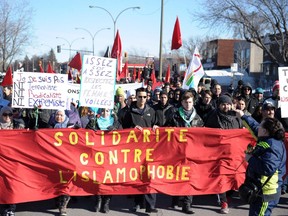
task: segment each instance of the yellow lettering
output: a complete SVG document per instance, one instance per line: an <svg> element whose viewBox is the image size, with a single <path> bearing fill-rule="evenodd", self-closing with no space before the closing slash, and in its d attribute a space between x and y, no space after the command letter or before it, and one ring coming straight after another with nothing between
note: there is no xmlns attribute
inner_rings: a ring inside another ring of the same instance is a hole
<svg viewBox="0 0 288 216"><path fill-rule="evenodd" d="M148 165L147 168L147 172L148 178L153 179L155 179L155 166L153 165Z"/></svg>
<svg viewBox="0 0 288 216"><path fill-rule="evenodd" d="M104 180L103 178L103 184L105 184L109 179L109 183L113 183L113 180L111 172L108 170L105 172Z"/></svg>
<svg viewBox="0 0 288 216"><path fill-rule="evenodd" d="M142 150L140 149L135 149L134 154L134 163L141 162L140 157L142 153Z"/></svg>
<svg viewBox="0 0 288 216"><path fill-rule="evenodd" d="M88 182L89 180L89 172L87 171L83 171L82 174L82 179L80 179L84 182Z"/></svg>
<svg viewBox="0 0 288 216"><path fill-rule="evenodd" d="M155 150L153 149L146 149L146 161L150 161L149 162L153 161L153 158L151 158L152 154L152 152Z"/></svg>
<svg viewBox="0 0 288 216"><path fill-rule="evenodd" d="M180 169L178 165L176 168L176 180L179 180L179 177Z"/></svg>
<svg viewBox="0 0 288 216"><path fill-rule="evenodd" d="M161 179L162 178L164 178L165 174L165 170L164 166L161 165L157 167L157 177Z"/></svg>
<svg viewBox="0 0 288 216"><path fill-rule="evenodd" d="M165 129L165 132L167 132L167 141L170 142L171 140L171 136L173 131L174 133L174 129L170 128Z"/></svg>
<svg viewBox="0 0 288 216"><path fill-rule="evenodd" d="M181 180L189 180L189 178L188 173L189 175L188 170L190 170L190 167L182 167L182 171Z"/></svg>
<svg viewBox="0 0 288 216"><path fill-rule="evenodd" d="M174 167L172 165L168 165L167 168L166 175L166 179L171 180L172 180L174 175L173 172Z"/></svg>
<svg viewBox="0 0 288 216"><path fill-rule="evenodd" d="M68 181L64 180L62 171L61 170L59 171L60 183L68 183L66 182Z"/></svg>
<svg viewBox="0 0 288 216"><path fill-rule="evenodd" d="M156 137L156 142L159 142L159 129L156 129L156 136L155 139Z"/></svg>
<svg viewBox="0 0 288 216"><path fill-rule="evenodd" d="M124 161L122 162L127 163L128 159L128 154L130 151L130 149L122 149L121 151L124 155Z"/></svg>
<svg viewBox="0 0 288 216"><path fill-rule="evenodd" d="M112 135L113 133L112 138L112 144L114 145L118 145L121 139L121 136L119 132L115 131L113 131ZM117 140L116 138L117 135Z"/></svg>
<svg viewBox="0 0 288 216"><path fill-rule="evenodd" d="M75 145L78 143L78 134L75 132L71 132L69 135L69 140L70 144Z"/></svg>
<svg viewBox="0 0 288 216"><path fill-rule="evenodd" d="M133 181L137 180L138 174L137 176L138 172L137 174L137 169L135 168L131 168L129 174L130 179Z"/></svg>
<svg viewBox="0 0 288 216"><path fill-rule="evenodd" d="M86 145L89 146L94 146L94 142L90 142L89 139L89 132L87 132L85 133Z"/></svg>
<svg viewBox="0 0 288 216"><path fill-rule="evenodd" d="M143 180L143 172L144 174L146 170L146 166L142 165L140 167L140 180Z"/></svg>
<svg viewBox="0 0 288 216"><path fill-rule="evenodd" d="M114 154L113 155L113 151L109 151L109 162L110 166L112 164L118 164L118 157L117 150L114 150Z"/></svg>
<svg viewBox="0 0 288 216"><path fill-rule="evenodd" d="M179 136L179 142L187 142L186 136L186 132L189 130L185 129L180 129Z"/></svg>
<svg viewBox="0 0 288 216"><path fill-rule="evenodd" d="M117 168L116 171L116 181L117 183L120 182L120 175L122 177L121 180L122 182L126 182L126 168L121 168L123 169Z"/></svg>
<svg viewBox="0 0 288 216"><path fill-rule="evenodd" d="M151 131L147 129L143 129L143 142L145 143L146 142L150 142L149 136L151 132L149 132Z"/></svg>
<svg viewBox="0 0 288 216"><path fill-rule="evenodd" d="M93 170L93 175L92 173L93 177L93 183L95 184L99 184L101 183L97 181L97 174L95 170Z"/></svg>
<svg viewBox="0 0 288 216"><path fill-rule="evenodd" d="M138 140L136 134L134 130L132 130L128 133L130 134L128 135L126 143L130 143L131 141L130 139L134 139L133 140L132 142L136 142L137 144Z"/></svg>
<svg viewBox="0 0 288 216"><path fill-rule="evenodd" d="M97 152L95 155L95 161L97 165L103 165L104 163L104 154L101 152Z"/></svg>
<svg viewBox="0 0 288 216"><path fill-rule="evenodd" d="M61 132L56 132L54 136L54 137L57 142L54 142L54 145L57 146L61 146L62 144L62 140L58 137L63 137L63 133Z"/></svg>
<svg viewBox="0 0 288 216"><path fill-rule="evenodd" d="M86 153L81 153L80 156L80 163L83 165L87 165L88 164L88 160L87 157L88 159L88 154Z"/></svg>

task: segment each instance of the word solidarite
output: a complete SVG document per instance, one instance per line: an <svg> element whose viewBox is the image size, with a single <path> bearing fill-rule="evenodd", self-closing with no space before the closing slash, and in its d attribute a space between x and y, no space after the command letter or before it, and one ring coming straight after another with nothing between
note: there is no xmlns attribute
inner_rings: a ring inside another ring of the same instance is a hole
<svg viewBox="0 0 288 216"><path fill-rule="evenodd" d="M162 142L164 137L166 142L171 142L171 139L174 135L175 130L172 128L166 128L162 134L161 132L161 138L158 129L154 133L147 129L143 129L139 137L137 135L134 129L130 130L125 140L124 140L123 135L116 131L106 133L102 130L100 135L96 135L94 131L86 131L84 136L85 140L78 138L83 137L76 131L72 131L67 134L59 131L54 134L54 138L55 140L54 145L58 147L62 146L64 142L66 145L68 137L68 144L72 145L83 144L83 140L86 146L102 145L106 145L106 141L108 141L109 145L117 145L121 142L122 143L136 143L140 142L147 143L154 141L159 142L160 138ZM177 142L183 143L187 143L187 136L188 129L180 129L177 133L178 137Z"/></svg>

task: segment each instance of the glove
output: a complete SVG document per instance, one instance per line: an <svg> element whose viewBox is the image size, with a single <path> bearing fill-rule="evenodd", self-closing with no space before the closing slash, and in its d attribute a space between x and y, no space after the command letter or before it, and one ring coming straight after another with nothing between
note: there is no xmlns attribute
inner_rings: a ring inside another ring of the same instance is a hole
<svg viewBox="0 0 288 216"><path fill-rule="evenodd" d="M246 152L245 157L245 159L248 163L249 161L252 156L252 154L247 154Z"/></svg>

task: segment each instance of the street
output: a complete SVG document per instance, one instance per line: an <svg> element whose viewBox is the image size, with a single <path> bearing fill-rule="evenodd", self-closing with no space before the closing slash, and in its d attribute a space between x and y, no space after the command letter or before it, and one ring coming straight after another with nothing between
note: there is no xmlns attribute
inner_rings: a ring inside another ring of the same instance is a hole
<svg viewBox="0 0 288 216"><path fill-rule="evenodd" d="M68 206L68 216L83 216L102 215L117 216L132 215L141 216L148 215L143 208L138 213L133 213L129 210L133 205L133 199L126 196L113 196L110 206L110 212L107 214L94 212L94 205L95 201L94 197L78 197L71 200ZM19 204L17 205L16 216L54 216L58 215L58 209L56 209L54 199L44 201L34 202ZM193 202L193 210L195 211L195 215L209 216L216 215L220 215L219 211L220 209L217 202L217 195L206 195L204 196L195 196ZM187 215L181 212L181 206L176 210L169 209L171 201L171 197L162 194L158 194L156 207L159 209L158 213L152 213L151 216L174 216ZM230 205L230 211L229 215L234 216L243 216L248 215L248 210L249 206L242 203L237 194L232 197L232 201ZM273 216L288 216L288 194L286 194L281 197L278 207L273 210Z"/></svg>

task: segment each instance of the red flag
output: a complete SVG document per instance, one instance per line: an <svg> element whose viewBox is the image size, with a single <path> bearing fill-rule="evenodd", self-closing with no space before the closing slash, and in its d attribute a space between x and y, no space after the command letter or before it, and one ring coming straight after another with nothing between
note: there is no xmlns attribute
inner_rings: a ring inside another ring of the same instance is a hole
<svg viewBox="0 0 288 216"><path fill-rule="evenodd" d="M38 64L39 64L39 68L40 72L42 72L43 74L44 70L42 66L42 61L39 61Z"/></svg>
<svg viewBox="0 0 288 216"><path fill-rule="evenodd" d="M12 66L10 65L7 69L6 73L1 84L3 87L7 86L11 86L13 85L12 72Z"/></svg>
<svg viewBox="0 0 288 216"><path fill-rule="evenodd" d="M80 53L77 53L74 57L70 62L68 65L69 66L78 70L79 71L81 71L82 66L82 62Z"/></svg>
<svg viewBox="0 0 288 216"><path fill-rule="evenodd" d="M123 78L127 78L128 74L128 62L126 61L123 68L122 69L121 73L120 74L119 79Z"/></svg>
<svg viewBox="0 0 288 216"><path fill-rule="evenodd" d="M138 82L142 82L141 81L142 70L138 69L138 78L137 76Z"/></svg>
<svg viewBox="0 0 288 216"><path fill-rule="evenodd" d="M50 60L48 63L47 69L47 73L55 73L53 70Z"/></svg>
<svg viewBox="0 0 288 216"><path fill-rule="evenodd" d="M136 68L134 67L133 72L132 79L135 83L136 77Z"/></svg>
<svg viewBox="0 0 288 216"><path fill-rule="evenodd" d="M179 49L182 45L182 41L180 27L179 21L177 16L176 21L174 27L174 29L172 39L171 50L175 49Z"/></svg>
<svg viewBox="0 0 288 216"><path fill-rule="evenodd" d="M122 45L120 36L119 31L118 29L117 32L116 36L114 40L114 42L111 53L111 58L116 58L117 60L117 67L116 78L118 82L120 79L121 68L121 64L122 58L121 60L122 52Z"/></svg>
<svg viewBox="0 0 288 216"><path fill-rule="evenodd" d="M168 68L166 72L165 80L166 84L168 82L170 82L170 75L171 73L170 68L170 64L168 64Z"/></svg>

